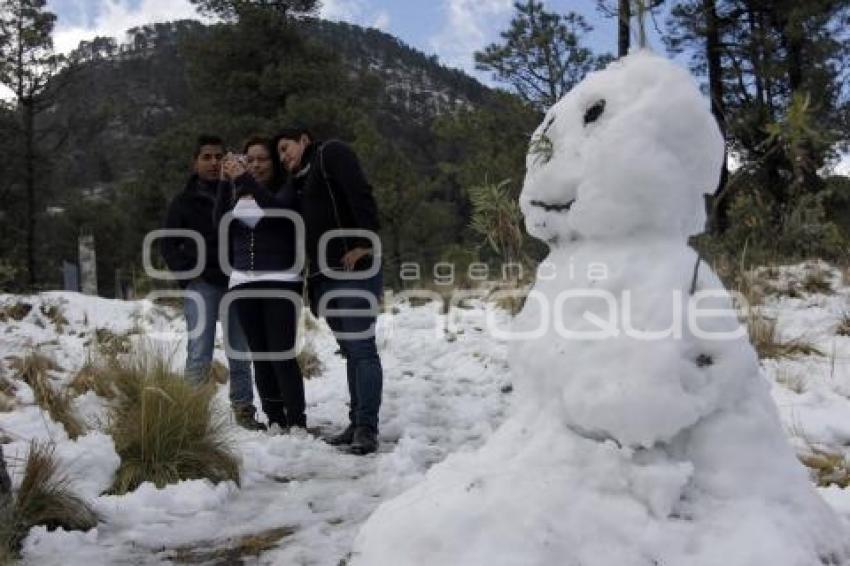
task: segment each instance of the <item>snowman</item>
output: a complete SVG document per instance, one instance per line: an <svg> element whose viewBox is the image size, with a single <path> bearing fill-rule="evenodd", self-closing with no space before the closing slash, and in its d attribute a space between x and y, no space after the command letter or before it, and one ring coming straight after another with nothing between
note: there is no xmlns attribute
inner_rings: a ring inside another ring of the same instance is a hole
<svg viewBox="0 0 850 566"><path fill-rule="evenodd" d="M847 537L840 520L820 498L786 440L755 354L720 281L687 244L688 237L702 231L705 221L704 195L717 187L724 142L704 100L686 70L645 50L630 55L589 76L549 110L532 138L520 202L529 234L550 244L550 252L516 324L510 355L516 390L512 415L479 450L454 454L430 470L422 483L376 509L354 543L351 564L368 565L771 566L850 564Z"/></svg>

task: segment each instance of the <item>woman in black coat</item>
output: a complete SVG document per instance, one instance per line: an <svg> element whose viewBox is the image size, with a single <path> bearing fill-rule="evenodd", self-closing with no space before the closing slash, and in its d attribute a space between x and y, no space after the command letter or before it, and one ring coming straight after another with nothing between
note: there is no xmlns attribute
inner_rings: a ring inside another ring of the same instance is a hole
<svg viewBox="0 0 850 566"><path fill-rule="evenodd" d="M223 181L218 190L216 216L229 224L229 254L233 269L229 284L237 314L247 337L254 366L255 381L269 425L276 424L285 431L292 427L306 428L304 389L302 375L295 356L297 324L302 302L303 281L300 266L296 264L296 249L304 247L296 242L296 228L292 218L278 215L296 213L296 198L283 184L279 163L268 139L255 136L246 142L243 149L245 159L226 158L222 169ZM248 291L249 296L239 296Z"/></svg>

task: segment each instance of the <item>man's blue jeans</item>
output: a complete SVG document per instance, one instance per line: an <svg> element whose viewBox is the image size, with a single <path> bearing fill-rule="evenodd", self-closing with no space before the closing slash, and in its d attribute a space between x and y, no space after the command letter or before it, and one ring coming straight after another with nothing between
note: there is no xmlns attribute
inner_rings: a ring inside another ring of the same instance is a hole
<svg viewBox="0 0 850 566"><path fill-rule="evenodd" d="M311 309L316 316L324 316L334 333L347 362L347 378L350 397L349 419L354 426L366 426L377 432L382 392L383 372L375 341L375 330L376 316L383 290L383 279L380 271L374 277L361 280L339 280L317 275L309 279L308 286ZM325 311L342 310L355 311L353 313L327 316L319 309L321 298L328 293L334 293L325 306ZM370 308L369 300L355 294L359 292L374 296L373 306L377 304L375 309ZM351 339L344 334L361 334ZM351 295L333 295L347 292Z"/></svg>
<svg viewBox="0 0 850 566"><path fill-rule="evenodd" d="M189 283L186 289L200 294L200 303L188 297L184 298L184 313L189 333L187 356L185 370L185 377L190 383L201 384L207 377L213 355L216 327L220 302L227 291L226 287L217 286L199 278ZM253 404L253 387L250 361L228 358L230 378L230 401L233 406ZM231 311L222 325L225 336L233 349L243 352L249 351L247 340L232 306ZM197 328L200 321L204 326L194 332L198 335L192 338L192 330ZM204 310L203 322L201 318L200 309Z"/></svg>

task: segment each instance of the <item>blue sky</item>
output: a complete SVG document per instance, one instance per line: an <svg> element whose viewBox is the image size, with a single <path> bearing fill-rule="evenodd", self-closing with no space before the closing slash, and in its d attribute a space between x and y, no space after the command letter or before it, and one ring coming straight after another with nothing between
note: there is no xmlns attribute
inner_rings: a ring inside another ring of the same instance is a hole
<svg viewBox="0 0 850 566"><path fill-rule="evenodd" d="M341 20L382 29L427 54L436 54L445 65L462 68L484 80L487 76L475 71L472 54L498 38L499 32L507 27L513 12L513 0L324 0L320 15L328 19ZM141 24L198 16L188 0L49 0L48 5L57 15L56 45L59 50L66 51L76 46L79 41L100 34L122 38L126 29ZM596 0L544 0L547 9L560 12L575 11L583 16L596 28L586 36L587 44L597 52L614 52L616 48L616 30L614 20L603 17L596 9Z"/></svg>

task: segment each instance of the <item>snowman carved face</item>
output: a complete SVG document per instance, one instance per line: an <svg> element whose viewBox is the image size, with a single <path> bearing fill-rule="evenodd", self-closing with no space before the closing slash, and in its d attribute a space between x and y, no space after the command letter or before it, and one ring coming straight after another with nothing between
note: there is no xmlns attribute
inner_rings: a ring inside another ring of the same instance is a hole
<svg viewBox="0 0 850 566"><path fill-rule="evenodd" d="M550 109L533 135L526 161L527 171L520 202L529 234L558 247L574 240L631 238L643 235L685 239L703 229L705 218L703 194L713 192L716 188L723 156L723 139L705 101L687 72L666 59L641 51L613 63L603 71L591 74Z"/></svg>

